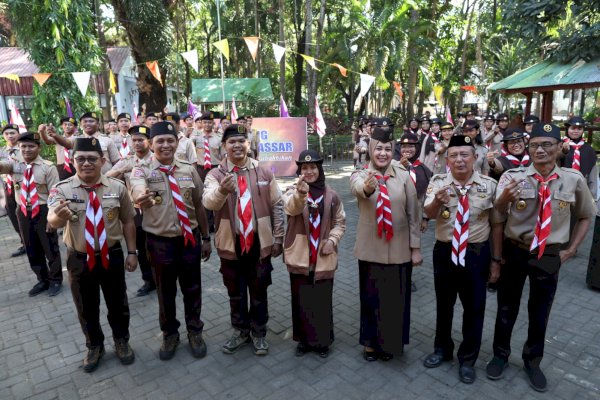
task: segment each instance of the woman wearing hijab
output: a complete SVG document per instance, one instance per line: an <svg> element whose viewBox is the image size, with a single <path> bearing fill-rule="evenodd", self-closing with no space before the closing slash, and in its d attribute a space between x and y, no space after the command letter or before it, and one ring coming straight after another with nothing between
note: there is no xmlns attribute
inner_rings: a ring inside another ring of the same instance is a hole
<svg viewBox="0 0 600 400"><path fill-rule="evenodd" d="M367 361L388 360L395 354L402 355L404 345L408 340L405 319L407 310L406 291L410 289L410 267L423 264L420 248L420 230L421 216L415 185L411 180L409 173L401 167L391 163L394 147L391 132L376 128L373 133L369 145L370 162L367 168L353 173L350 181L352 194L356 196L358 202L359 214L354 251L359 263L360 294L361 310L360 342L364 347L364 357Z"/></svg>
<svg viewBox="0 0 600 400"><path fill-rule="evenodd" d="M325 176L322 166L323 160L317 152L312 150L305 150L299 155L297 174L299 178L295 186L289 188L284 195L284 210L288 217L284 246L284 260L290 275L292 300L293 339L297 342L296 356L301 356L310 351L315 351L323 358L328 357L330 344L334 341L333 326L332 303L333 278L337 265L337 246L345 231L345 212L338 194L325 183Z"/></svg>

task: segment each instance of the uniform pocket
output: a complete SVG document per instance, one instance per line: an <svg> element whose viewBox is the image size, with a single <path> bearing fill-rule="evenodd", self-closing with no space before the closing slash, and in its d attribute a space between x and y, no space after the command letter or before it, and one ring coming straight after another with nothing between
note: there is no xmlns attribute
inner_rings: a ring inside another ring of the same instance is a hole
<svg viewBox="0 0 600 400"><path fill-rule="evenodd" d="M553 193L552 200L551 199L552 205L552 209L553 213L562 214L569 213L571 208L575 201L575 194L570 192L565 192L559 191Z"/></svg>

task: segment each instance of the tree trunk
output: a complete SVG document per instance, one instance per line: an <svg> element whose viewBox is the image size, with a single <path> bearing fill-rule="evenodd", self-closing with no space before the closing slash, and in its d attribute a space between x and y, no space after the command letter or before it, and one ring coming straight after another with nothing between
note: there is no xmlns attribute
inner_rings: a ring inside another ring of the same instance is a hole
<svg viewBox="0 0 600 400"><path fill-rule="evenodd" d="M472 5L470 13L468 9L469 6L467 2L467 11L469 14L469 16L466 28L465 37L463 44L462 51L462 57L459 82L461 87L465 85L465 80L467 57L468 44L470 37L470 31L475 8L477 0L475 0ZM459 110L462 110L464 97L464 92L461 92L459 99Z"/></svg>
<svg viewBox="0 0 600 400"><path fill-rule="evenodd" d="M294 77L294 103L295 107L300 108L302 105L302 82L304 70L303 67L303 59L300 55L296 53L295 58L296 69ZM297 46L297 52L304 54L305 48L304 44L305 40L305 32L303 32Z"/></svg>
<svg viewBox="0 0 600 400"><path fill-rule="evenodd" d="M412 117L414 114L414 107L415 93L417 77L417 65L415 59L409 56L408 65L408 84L407 119ZM409 49L414 48L413 43L415 40L416 31L417 23L419 19L419 14L418 10L411 10L411 20L412 24L411 35L409 41Z"/></svg>
<svg viewBox="0 0 600 400"><path fill-rule="evenodd" d="M306 40L305 55L314 56L314 49L312 45L312 24L313 20L312 7L312 0L306 0L305 30L306 34ZM315 116L315 94L313 91L313 84L314 72L309 64L306 62L306 70L307 84L306 82L307 92L308 114L310 116Z"/></svg>
<svg viewBox="0 0 600 400"><path fill-rule="evenodd" d="M317 31L315 51L314 58L320 58L320 44L322 39L323 33L323 29L325 14L325 6L326 0L321 0L320 11L317 27ZM313 96L317 97L317 75L315 70L311 70L312 76L311 84L312 86L311 91ZM309 107L312 102L314 108L314 99L309 99Z"/></svg>
<svg viewBox="0 0 600 400"><path fill-rule="evenodd" d="M419 90L418 98L417 111L417 116L421 116L423 115L424 103L426 96L426 95L425 91L421 90Z"/></svg>

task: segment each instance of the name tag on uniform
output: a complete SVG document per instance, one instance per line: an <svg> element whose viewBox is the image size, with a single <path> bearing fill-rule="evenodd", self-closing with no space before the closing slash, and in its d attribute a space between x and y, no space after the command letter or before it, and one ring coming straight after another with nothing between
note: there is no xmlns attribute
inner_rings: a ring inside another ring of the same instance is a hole
<svg viewBox="0 0 600 400"><path fill-rule="evenodd" d="M484 184L480 185L477 186L477 192L480 193L487 193L487 186L484 182Z"/></svg>
<svg viewBox="0 0 600 400"><path fill-rule="evenodd" d="M119 196L118 194L114 194L110 193L108 194L103 194L102 198L105 199L117 198L118 200Z"/></svg>
<svg viewBox="0 0 600 400"><path fill-rule="evenodd" d="M180 181L191 181L194 179L191 177L178 177L177 180Z"/></svg>
<svg viewBox="0 0 600 400"><path fill-rule="evenodd" d="M256 183L260 186L268 186L269 184L269 182L267 181L259 181Z"/></svg>
<svg viewBox="0 0 600 400"><path fill-rule="evenodd" d="M66 201L69 201L73 203L85 203L85 200L81 199L79 199L75 196L72 198L65 198Z"/></svg>
<svg viewBox="0 0 600 400"><path fill-rule="evenodd" d="M151 183L157 183L164 182L164 179L161 177L156 177L152 178L148 178L148 182Z"/></svg>

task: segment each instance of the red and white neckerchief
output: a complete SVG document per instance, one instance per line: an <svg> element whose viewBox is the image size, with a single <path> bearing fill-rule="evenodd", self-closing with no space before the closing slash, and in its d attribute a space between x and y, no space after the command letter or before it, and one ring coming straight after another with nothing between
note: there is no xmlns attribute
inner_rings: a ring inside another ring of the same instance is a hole
<svg viewBox="0 0 600 400"><path fill-rule="evenodd" d="M416 176L415 167L416 167L422 164L421 163L419 160L417 160L413 163L409 163L408 169L410 177L414 185L415 184L416 186Z"/></svg>
<svg viewBox="0 0 600 400"><path fill-rule="evenodd" d="M465 257L469 233L469 219L470 215L469 210L468 192L472 184L468 184L463 187L457 186L459 198L453 233L452 244L452 253L451 258L453 263L458 266L465 266Z"/></svg>
<svg viewBox="0 0 600 400"><path fill-rule="evenodd" d="M210 150L209 143L209 138L205 133L204 138L204 161L203 166L205 170L210 170L212 166Z"/></svg>
<svg viewBox="0 0 600 400"><path fill-rule="evenodd" d="M391 204L386 183L389 178L389 176L374 175L379 182L379 191L376 208L376 217L378 232L378 236L382 237L385 230L385 237L387 241L392 240L393 234Z"/></svg>
<svg viewBox="0 0 600 400"><path fill-rule="evenodd" d="M526 167L528 162L530 158L528 154L524 154L520 161L516 156L509 154L505 156L515 167Z"/></svg>
<svg viewBox="0 0 600 400"><path fill-rule="evenodd" d="M126 136L122 136L121 141L121 145L119 149L119 150L121 157L121 158L125 158L129 155L131 151L129 145L129 143Z"/></svg>
<svg viewBox="0 0 600 400"><path fill-rule="evenodd" d="M551 193L548 185L550 181L558 178L558 174L554 173L546 179L537 173L532 176L540 183L538 191L539 207L539 211L533 240L531 244L530 251L532 251L539 246L538 260L542 257L546 245L546 241L550 234L551 230L551 218L552 214L551 197Z"/></svg>
<svg viewBox="0 0 600 400"><path fill-rule="evenodd" d="M321 218L319 211L319 205L323 199L324 195L322 195L315 200L313 200L310 193L308 193L307 201L309 208L309 220L310 242L310 264L316 264L320 238L320 234Z"/></svg>
<svg viewBox="0 0 600 400"><path fill-rule="evenodd" d="M27 164L27 167L24 173L23 177L23 181L21 187L21 201L20 208L23 214L27 217L27 204L31 204L31 218L33 218L39 214L39 199L34 178L33 169L33 164Z"/></svg>
<svg viewBox="0 0 600 400"><path fill-rule="evenodd" d="M581 169L580 160L581 162L580 149L585 143L583 140L578 141L580 142L575 142L571 140L569 143L570 147L574 148L574 152L572 165L571 167L579 171Z"/></svg>
<svg viewBox="0 0 600 400"><path fill-rule="evenodd" d="M187 246L189 242L193 246L197 245L191 228L190 220L186 208L182 198L180 190L174 175L176 167L175 165L171 166L160 166L159 170L166 174L169 182L169 186L181 228L184 239L184 246Z"/></svg>
<svg viewBox="0 0 600 400"><path fill-rule="evenodd" d="M6 176L7 192L9 196L12 195L12 191L14 182L12 175L13 174L7 174ZM8 150L9 154L9 158L14 159L14 156L16 152L16 148L12 148Z"/></svg>
<svg viewBox="0 0 600 400"><path fill-rule="evenodd" d="M239 222L241 254L249 253L252 247L254 235L254 232L252 216L252 203L250 189L248 186L246 179L243 174L239 173L241 170L239 167L235 166L232 171L237 174L238 193L237 212Z"/></svg>
<svg viewBox="0 0 600 400"><path fill-rule="evenodd" d="M63 167L68 173L72 173L71 165L70 154L69 149L68 149L65 147L63 147L63 152L64 162Z"/></svg>
<svg viewBox="0 0 600 400"><path fill-rule="evenodd" d="M105 270L109 268L109 256L106 231L103 217L103 213L100 201L95 190L103 184L100 183L92 186L81 186L88 191L89 199L86 208L85 235L86 242L87 264L90 271L93 271L96 265L96 258L95 256L96 246L95 238L97 234L102 266Z"/></svg>

